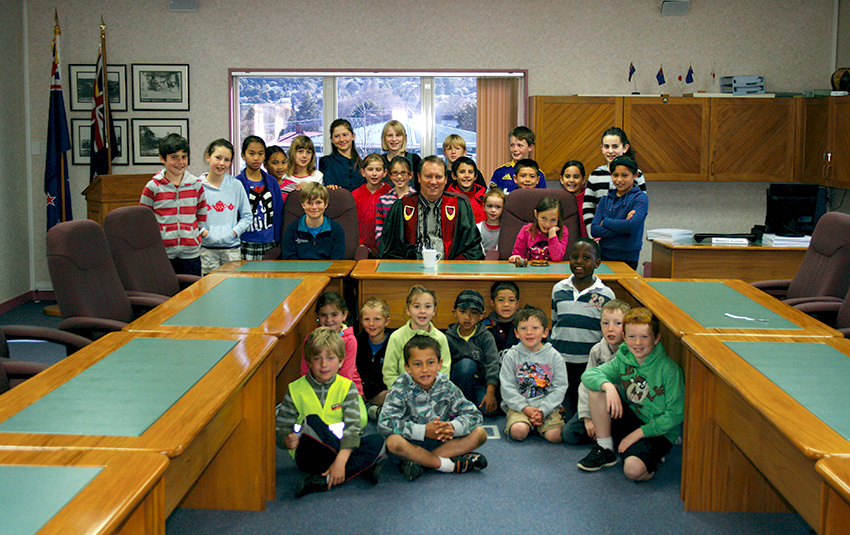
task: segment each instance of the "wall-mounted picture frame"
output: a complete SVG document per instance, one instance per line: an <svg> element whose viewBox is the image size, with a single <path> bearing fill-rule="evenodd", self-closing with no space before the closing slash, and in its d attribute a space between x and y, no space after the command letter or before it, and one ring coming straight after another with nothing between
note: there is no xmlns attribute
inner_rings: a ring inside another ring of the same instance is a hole
<svg viewBox="0 0 850 535"><path fill-rule="evenodd" d="M188 139L189 119L134 119L132 121L133 164L139 165L150 164L160 164L159 155L159 143L161 139L172 133L177 133Z"/></svg>
<svg viewBox="0 0 850 535"><path fill-rule="evenodd" d="M93 64L69 64L70 111L91 111L92 105L94 80L97 66ZM110 107L110 111L124 111L128 110L127 77L127 66L122 64L108 64L107 69L107 82Z"/></svg>
<svg viewBox="0 0 850 535"><path fill-rule="evenodd" d="M89 165L91 152L91 119L71 119L71 126L72 148L72 163L75 165ZM128 119L113 119L113 124L115 131L117 151L119 153L113 157L112 165L129 165L130 144L130 135L128 127Z"/></svg>
<svg viewBox="0 0 850 535"><path fill-rule="evenodd" d="M133 110L154 110L189 111L189 64L132 64L131 73L133 90Z"/></svg>

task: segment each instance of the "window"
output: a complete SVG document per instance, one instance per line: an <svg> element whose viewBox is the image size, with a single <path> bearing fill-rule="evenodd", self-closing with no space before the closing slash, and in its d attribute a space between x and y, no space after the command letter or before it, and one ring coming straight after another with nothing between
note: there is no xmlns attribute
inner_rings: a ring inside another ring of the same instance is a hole
<svg viewBox="0 0 850 535"><path fill-rule="evenodd" d="M232 70L232 100L234 123L231 128L235 147L248 135L257 135L264 139L267 145L279 145L287 149L294 137L301 134L309 136L315 144L317 158L330 151L330 137L327 127L336 117L345 118L351 123L356 135L356 144L362 157L371 152L381 153L381 132L385 123L394 118L406 127L409 151L423 155L432 154L442 155L442 142L450 134L460 135L466 141L468 157L478 158L478 87L483 78L510 79L520 83L526 74L522 72L476 73L401 73L349 72L327 73L245 72ZM516 108L522 116L524 95L522 90L517 90ZM242 160L236 154L236 169L242 169ZM522 83L510 84L519 89Z"/></svg>

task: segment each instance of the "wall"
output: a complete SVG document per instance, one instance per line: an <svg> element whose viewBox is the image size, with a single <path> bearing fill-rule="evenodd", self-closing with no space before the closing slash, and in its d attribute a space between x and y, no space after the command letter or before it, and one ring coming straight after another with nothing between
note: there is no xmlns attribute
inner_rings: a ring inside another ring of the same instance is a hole
<svg viewBox="0 0 850 535"><path fill-rule="evenodd" d="M63 75L69 63L95 63L100 17L107 23L109 62L129 65L133 63L190 63L191 86L190 136L193 172L202 172L200 152L209 140L228 135L228 68L331 69L527 69L531 95L620 94L633 90L627 79L629 61L635 64L638 91L658 92L653 77L662 63L669 82L663 92L677 94L687 89L674 79L692 64L697 76L692 90L717 90L708 74L764 74L770 91L796 91L827 86L832 69L833 0L692 0L688 16L660 16L660 0L543 0L524 4L518 12L516 3L503 0L436 1L432 0L397 0L389 10L385 2L363 0L358 2L262 0L247 3L228 0L200 0L198 12L170 12L167 0L140 0L130 3L99 0L27 0L31 97L27 116L32 132L29 142L44 142L47 110L47 77L54 6L58 8L63 30ZM748 183L718 186L734 198L742 198L751 211L731 211L722 196L713 195L714 185L673 184L657 186L652 208L655 214L677 214L667 210L668 199L675 200L682 189L704 191L706 197L693 208L713 229L749 230L753 220L763 219L763 197ZM35 265L34 288L50 287L40 230L33 242ZM30 169L34 207L44 203L40 184L44 163L36 159ZM72 191L81 192L89 181L86 167L72 166ZM181 117L178 113L124 112L115 117ZM155 172L155 167L133 166L115 169L119 172ZM2 251L20 249L9 237L0 237ZM84 198L77 196L74 208L78 218L85 214ZM699 219L687 219L675 226L703 226ZM43 214L36 209L34 229L43 227ZM75 111L69 118L84 118L86 114Z"/></svg>

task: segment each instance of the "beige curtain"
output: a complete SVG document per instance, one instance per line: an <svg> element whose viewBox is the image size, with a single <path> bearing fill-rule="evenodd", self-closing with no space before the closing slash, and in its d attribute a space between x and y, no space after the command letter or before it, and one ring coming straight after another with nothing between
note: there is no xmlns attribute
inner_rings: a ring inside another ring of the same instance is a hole
<svg viewBox="0 0 850 535"><path fill-rule="evenodd" d="M478 107L477 112L477 164L488 183L493 172L497 167L510 160L510 155L508 149L508 133L517 126L518 79L514 78L479 78L477 84Z"/></svg>

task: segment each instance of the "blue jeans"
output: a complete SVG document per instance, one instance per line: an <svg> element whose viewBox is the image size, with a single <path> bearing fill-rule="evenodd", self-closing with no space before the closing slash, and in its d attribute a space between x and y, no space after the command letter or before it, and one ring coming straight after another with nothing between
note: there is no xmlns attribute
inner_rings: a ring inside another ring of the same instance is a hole
<svg viewBox="0 0 850 535"><path fill-rule="evenodd" d="M474 359L468 358L463 358L457 361L453 361L451 366L450 379L462 392L466 398L477 406L480 405L487 391L487 387L485 378L479 369L479 365Z"/></svg>

